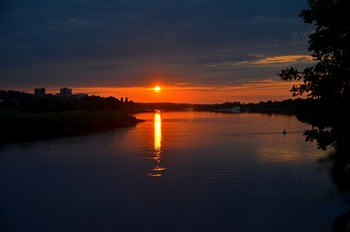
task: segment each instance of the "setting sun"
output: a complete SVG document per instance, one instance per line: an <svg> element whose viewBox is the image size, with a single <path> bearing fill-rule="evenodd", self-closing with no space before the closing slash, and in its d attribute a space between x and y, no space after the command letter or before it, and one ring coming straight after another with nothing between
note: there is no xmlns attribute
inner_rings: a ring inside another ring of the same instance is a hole
<svg viewBox="0 0 350 232"><path fill-rule="evenodd" d="M161 91L161 87L160 86L156 86L152 89L156 92L160 92Z"/></svg>

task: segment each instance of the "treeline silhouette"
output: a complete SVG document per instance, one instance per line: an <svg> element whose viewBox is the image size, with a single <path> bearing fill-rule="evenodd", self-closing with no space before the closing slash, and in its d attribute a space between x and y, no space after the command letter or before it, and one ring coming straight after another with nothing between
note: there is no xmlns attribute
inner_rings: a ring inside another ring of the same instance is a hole
<svg viewBox="0 0 350 232"><path fill-rule="evenodd" d="M132 101L125 102L112 97L86 96L79 98L75 96L67 97L61 97L50 95L39 97L26 93L14 91L0 91L0 126L1 130L0 137L2 141L37 138L42 138L88 132L134 125L140 121L130 115L130 109L133 104Z"/></svg>
<svg viewBox="0 0 350 232"><path fill-rule="evenodd" d="M110 111L125 110L129 109L133 105L133 101L123 101L113 97L88 96L80 97L74 96L66 97L62 97L56 96L49 94L44 96L38 97L34 95L22 92L14 91L0 91L0 98L3 101L0 105L0 109L13 110L18 110L24 112L52 112L75 111L79 110L96 111Z"/></svg>
<svg viewBox="0 0 350 232"><path fill-rule="evenodd" d="M219 104L197 104L175 103L136 103L130 108L136 111L143 112L158 110L167 111L196 111L217 112L224 113L220 110L231 109L235 107L239 107L241 112L259 113L278 114L288 114L290 115L295 114L298 108L304 100L302 99L287 99L289 100L277 101L262 101L258 103L249 103L231 102L227 102Z"/></svg>
<svg viewBox="0 0 350 232"><path fill-rule="evenodd" d="M315 30L309 35L309 50L315 62L315 64L300 71L296 68L292 67L282 70L279 74L280 78L287 81L296 80L300 83L293 86L291 90L294 96L306 95L307 101L304 101L303 111L298 111L298 118L303 122L312 126L312 129L305 131L307 141L317 141L319 148L324 149L328 147L333 147L339 151L344 150L350 151L350 112L349 108L350 104L350 13L349 15L350 4L350 0L314 0L309 2L309 8L302 11L300 15L303 19L305 23L310 24L315 26Z"/></svg>
<svg viewBox="0 0 350 232"><path fill-rule="evenodd" d="M0 109L13 110L18 110L24 112L52 112L75 111L83 110L84 111L126 111L130 113L145 112L158 110L169 111L210 111L215 112L224 109L230 109L235 107L239 107L241 112L263 113L280 114L295 114L305 100L300 98L296 99L289 99L281 101L261 101L257 103L226 102L219 104L199 104L177 103L138 103L131 101L120 100L114 97L87 96L80 98L73 96L67 98L65 97L59 97L52 95L48 95L41 97L37 97L31 94L15 91L0 91L0 97L3 101L0 105Z"/></svg>

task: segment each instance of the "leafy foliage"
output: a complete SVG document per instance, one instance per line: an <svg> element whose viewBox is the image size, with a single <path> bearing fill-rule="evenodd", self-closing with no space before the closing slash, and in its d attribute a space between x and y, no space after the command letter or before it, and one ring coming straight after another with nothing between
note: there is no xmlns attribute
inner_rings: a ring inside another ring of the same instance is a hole
<svg viewBox="0 0 350 232"><path fill-rule="evenodd" d="M113 97L87 96L80 98L75 96L69 97L63 97L48 95L38 97L30 94L14 91L0 91L0 129L1 127L0 141L14 140L24 138L45 138L53 136L71 134L101 130L134 125L139 121L134 117L129 115L134 103L132 101L124 102Z"/></svg>
<svg viewBox="0 0 350 232"><path fill-rule="evenodd" d="M314 32L309 37L309 50L317 64L300 71L294 67L283 70L279 74L282 80L288 81L293 80L301 81L299 85L294 85L291 90L294 96L301 96L305 93L307 99L297 113L298 119L311 125L313 128L305 132L306 138L309 141L316 140L320 148L325 149L328 145L339 147L349 146L350 120L349 105L350 107L350 16L349 12L350 8L350 0L309 0L309 8L302 11L300 15L304 20L305 23L312 24L316 27Z"/></svg>

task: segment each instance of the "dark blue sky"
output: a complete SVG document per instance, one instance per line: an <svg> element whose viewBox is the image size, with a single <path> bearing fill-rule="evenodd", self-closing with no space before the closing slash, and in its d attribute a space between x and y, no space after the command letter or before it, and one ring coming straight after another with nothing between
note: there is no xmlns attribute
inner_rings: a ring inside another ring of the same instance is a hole
<svg viewBox="0 0 350 232"><path fill-rule="evenodd" d="M307 39L313 27L305 25L298 15L301 10L307 7L306 0L147 0L9 0L0 2L0 89L19 88L42 86L46 87L65 86L146 86L156 81L171 85L182 83L195 86L231 86L251 81L262 81L268 79L278 79L276 74L281 68L291 65L304 65L309 61L302 56L307 54ZM296 55L287 61L284 56Z"/></svg>

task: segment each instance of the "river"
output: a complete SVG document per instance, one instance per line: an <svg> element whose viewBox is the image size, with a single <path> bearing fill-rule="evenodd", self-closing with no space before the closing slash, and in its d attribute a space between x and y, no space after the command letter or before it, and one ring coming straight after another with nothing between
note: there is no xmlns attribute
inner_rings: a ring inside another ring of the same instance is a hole
<svg viewBox="0 0 350 232"><path fill-rule="evenodd" d="M330 177L330 163L319 161L328 153L317 150L315 144L306 143L302 134L306 127L293 116L257 114L230 114L191 112L138 113L137 117L146 121L133 127L80 136L0 145L0 231L151 231L291 231L331 231L334 220L347 209ZM285 129L288 134L281 133Z"/></svg>

